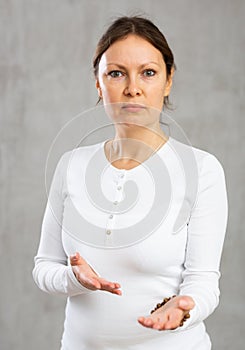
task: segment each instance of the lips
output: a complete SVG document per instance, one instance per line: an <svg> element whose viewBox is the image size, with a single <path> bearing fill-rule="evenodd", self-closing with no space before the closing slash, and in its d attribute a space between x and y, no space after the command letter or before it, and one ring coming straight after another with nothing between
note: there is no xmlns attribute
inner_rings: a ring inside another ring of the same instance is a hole
<svg viewBox="0 0 245 350"><path fill-rule="evenodd" d="M140 111L146 108L146 107L140 104L137 104L129 103L127 104L123 104L122 109L133 112Z"/></svg>

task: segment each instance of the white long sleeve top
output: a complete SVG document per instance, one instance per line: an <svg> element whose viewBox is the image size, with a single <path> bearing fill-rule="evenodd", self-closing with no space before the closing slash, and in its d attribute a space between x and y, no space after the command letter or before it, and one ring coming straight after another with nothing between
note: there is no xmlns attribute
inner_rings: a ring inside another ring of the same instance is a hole
<svg viewBox="0 0 245 350"><path fill-rule="evenodd" d="M220 262L227 223L228 205L224 170L215 156L207 152L185 144L169 136L169 140L147 160L131 170L119 169L110 164L105 155L104 149L105 141L89 146L84 146L65 153L59 161L54 174L42 226L40 242L33 271L34 280L43 291L53 294L62 294L67 296L66 314L61 345L61 350L146 350L170 349L175 350L211 350L211 343L203 322L217 307L219 299ZM174 294L191 296L195 302L195 307L190 313L191 317L180 327L174 330L160 331L144 327L137 322L138 316L147 316L159 301ZM121 283L122 297L103 291L91 291L80 284L76 279L69 262L69 256L78 251L99 275L108 280Z"/></svg>

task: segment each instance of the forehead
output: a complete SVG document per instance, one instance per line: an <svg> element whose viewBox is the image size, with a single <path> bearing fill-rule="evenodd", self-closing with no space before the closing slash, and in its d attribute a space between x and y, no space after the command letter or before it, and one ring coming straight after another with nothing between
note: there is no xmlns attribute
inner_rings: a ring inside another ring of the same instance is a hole
<svg viewBox="0 0 245 350"><path fill-rule="evenodd" d="M111 45L104 53L101 58L102 63L108 63L111 61L118 61L131 64L133 62L137 63L137 62L141 63L142 61L146 62L155 61L159 64L164 64L163 58L161 52L156 48L147 40L141 37L136 35L130 34L125 38L118 40Z"/></svg>

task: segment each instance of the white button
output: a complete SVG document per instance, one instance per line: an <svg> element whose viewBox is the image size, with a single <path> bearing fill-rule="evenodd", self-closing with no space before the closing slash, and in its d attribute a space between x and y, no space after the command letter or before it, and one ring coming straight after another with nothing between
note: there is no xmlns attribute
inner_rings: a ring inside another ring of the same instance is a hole
<svg viewBox="0 0 245 350"><path fill-rule="evenodd" d="M123 178L124 176L125 175L121 173L120 176L120 178Z"/></svg>
<svg viewBox="0 0 245 350"><path fill-rule="evenodd" d="M114 201L113 204L116 205L118 204L118 201Z"/></svg>
<svg viewBox="0 0 245 350"><path fill-rule="evenodd" d="M110 214L109 218L112 219L113 218L113 214Z"/></svg>
<svg viewBox="0 0 245 350"><path fill-rule="evenodd" d="M122 188L123 187L119 186L118 185L117 190L121 190Z"/></svg>
<svg viewBox="0 0 245 350"><path fill-rule="evenodd" d="M106 234L109 235L111 234L111 230L106 230Z"/></svg>

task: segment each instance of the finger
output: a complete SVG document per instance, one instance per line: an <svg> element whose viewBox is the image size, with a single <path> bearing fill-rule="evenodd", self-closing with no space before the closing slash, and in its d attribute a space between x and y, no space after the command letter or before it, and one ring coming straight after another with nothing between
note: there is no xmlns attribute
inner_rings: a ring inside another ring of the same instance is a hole
<svg viewBox="0 0 245 350"><path fill-rule="evenodd" d="M160 317L156 318L158 319L155 319L152 327L153 329L162 330L164 329L164 322L161 321Z"/></svg>
<svg viewBox="0 0 245 350"><path fill-rule="evenodd" d="M121 285L119 283L113 282L115 286L115 288L121 288Z"/></svg>
<svg viewBox="0 0 245 350"><path fill-rule="evenodd" d="M113 294L122 295L122 292L118 289L121 287L119 283L110 282L102 278L100 278L96 279L100 282L101 288L99 289L106 291L113 293Z"/></svg>
<svg viewBox="0 0 245 350"><path fill-rule="evenodd" d="M137 320L141 325L146 327L150 325L149 319L148 317L140 316ZM151 324L153 325L153 321Z"/></svg>
<svg viewBox="0 0 245 350"><path fill-rule="evenodd" d="M138 318L138 322L142 324L144 326L159 330L163 330L165 329L165 325L168 320L168 317L169 313L165 310L159 310L159 309L155 311L148 317L144 317L142 316ZM152 321L148 321L149 318Z"/></svg>
<svg viewBox="0 0 245 350"><path fill-rule="evenodd" d="M140 324L145 327L152 327L153 323L152 320L151 320L146 317L140 317L137 319Z"/></svg>
<svg viewBox="0 0 245 350"><path fill-rule="evenodd" d="M116 289L120 288L120 285L116 283L105 280L107 279L101 278L96 279L101 283L102 288L111 289Z"/></svg>
<svg viewBox="0 0 245 350"><path fill-rule="evenodd" d="M101 289L101 285L97 279L92 277L84 276L84 274L79 274L78 273L77 278L80 284L86 287L86 288L94 290Z"/></svg>
<svg viewBox="0 0 245 350"><path fill-rule="evenodd" d="M154 323L152 319L147 317L141 317L139 318L138 319L139 323L144 326L150 328L152 327Z"/></svg>
<svg viewBox="0 0 245 350"><path fill-rule="evenodd" d="M102 290L106 292L107 292L118 295L122 295L122 291L119 289L104 288L102 287L103 288L99 288Z"/></svg>
<svg viewBox="0 0 245 350"><path fill-rule="evenodd" d="M153 323L153 320L149 318L146 318L144 322L144 325L147 327L152 327Z"/></svg>
<svg viewBox="0 0 245 350"><path fill-rule="evenodd" d="M108 291L110 292L117 295L122 295L122 291L118 289L114 289L116 290Z"/></svg>
<svg viewBox="0 0 245 350"><path fill-rule="evenodd" d="M164 325L162 323L158 322L150 322L144 317L140 317L139 316L138 321L142 326L149 328L152 328L158 330L162 330L164 329Z"/></svg>
<svg viewBox="0 0 245 350"><path fill-rule="evenodd" d="M165 329L163 324L159 323L155 323L152 327L153 329L160 330L164 330Z"/></svg>
<svg viewBox="0 0 245 350"><path fill-rule="evenodd" d="M105 287L102 286L101 289L102 290L115 294L120 295L122 294L121 290L117 288Z"/></svg>
<svg viewBox="0 0 245 350"><path fill-rule="evenodd" d="M141 316L139 317L138 317L137 321L142 324L143 322L144 324L144 321L145 317Z"/></svg>

